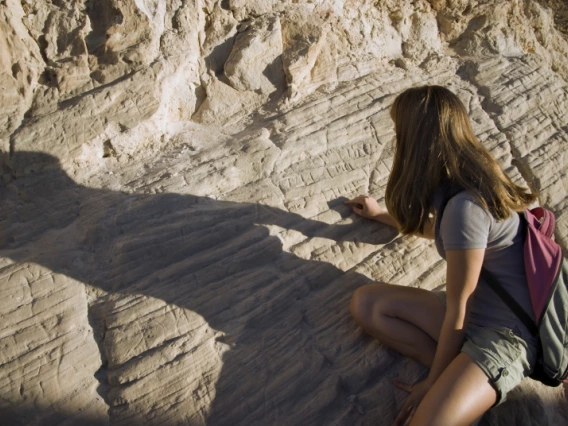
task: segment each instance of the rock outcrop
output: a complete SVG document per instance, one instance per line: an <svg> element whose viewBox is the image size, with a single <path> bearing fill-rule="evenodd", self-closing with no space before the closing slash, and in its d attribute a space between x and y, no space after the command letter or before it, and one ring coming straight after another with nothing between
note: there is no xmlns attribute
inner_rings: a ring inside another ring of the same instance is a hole
<svg viewBox="0 0 568 426"><path fill-rule="evenodd" d="M539 201L557 214L557 240L568 250L567 156L568 132L568 49L565 6L560 1L426 0L409 1L113 0L97 1L5 0L0 2L0 139L2 182L0 193L0 411L6 424L185 424L196 425L391 424L406 395L391 384L394 377L413 382L427 371L362 334L348 315L348 302L356 287L378 280L430 289L444 284L445 265L429 242L397 235L392 229L356 218L343 203L344 198L367 192L382 201L392 159L393 126L388 111L395 96L409 86L441 83L457 93L467 107L477 134L515 181L539 191ZM568 422L568 410L561 388L547 388L527 378L501 405L485 414L480 425L556 425Z"/></svg>

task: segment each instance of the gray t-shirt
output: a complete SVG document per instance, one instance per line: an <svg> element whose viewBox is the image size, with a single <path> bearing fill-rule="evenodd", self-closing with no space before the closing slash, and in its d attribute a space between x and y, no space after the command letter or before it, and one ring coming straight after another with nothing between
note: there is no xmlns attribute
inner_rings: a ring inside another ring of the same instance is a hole
<svg viewBox="0 0 568 426"><path fill-rule="evenodd" d="M471 193L463 191L449 199L443 213L441 220L437 220L435 234L435 244L440 255L445 259L445 250L456 249L486 249L483 265L513 297L530 316L534 318L524 266L523 251L524 232L522 221L517 213L513 213L511 217L499 222L477 202ZM492 327L507 327L526 340L531 340L531 334L518 318L481 277L474 292L470 315L470 322L479 326ZM437 211L442 207L443 195L439 192L434 203Z"/></svg>

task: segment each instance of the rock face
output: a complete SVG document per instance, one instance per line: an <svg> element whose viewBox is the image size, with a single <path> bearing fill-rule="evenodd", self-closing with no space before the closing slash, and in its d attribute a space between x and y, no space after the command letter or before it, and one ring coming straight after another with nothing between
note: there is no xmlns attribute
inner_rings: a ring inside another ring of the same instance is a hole
<svg viewBox="0 0 568 426"><path fill-rule="evenodd" d="M344 198L367 192L382 201L392 159L393 126L388 112L394 97L408 86L443 83L456 93L468 108L476 133L515 181L539 191L539 201L557 214L557 240L568 250L567 156L568 132L568 47L564 4L553 1L375 1L109 0L100 1L6 0L0 2L0 141L2 176L0 195L0 411L6 424L65 424L316 425L391 424L406 395L392 386L393 378L414 382L427 371L362 334L348 315L348 302L354 289L377 280L430 289L444 284L445 265L429 242L395 235L392 229L356 218L343 203ZM568 413L561 389L546 388L527 378L502 405L486 413L480 425L556 425L568 423Z"/></svg>

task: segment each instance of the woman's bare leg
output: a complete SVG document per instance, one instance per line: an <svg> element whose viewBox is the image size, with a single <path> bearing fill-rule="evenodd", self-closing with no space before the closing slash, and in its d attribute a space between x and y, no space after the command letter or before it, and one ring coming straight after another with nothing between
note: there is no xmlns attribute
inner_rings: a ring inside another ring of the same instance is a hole
<svg viewBox="0 0 568 426"><path fill-rule="evenodd" d="M428 392L418 407L410 423L411 426L449 426L470 425L492 407L496 401L497 393L490 383L488 378L478 365L466 353L460 353L450 364Z"/></svg>
<svg viewBox="0 0 568 426"><path fill-rule="evenodd" d="M350 306L352 315L363 330L380 340L384 344L413 359L429 367L431 366L445 313L445 308L438 298L432 292L421 289L380 283L360 287L354 292Z"/></svg>

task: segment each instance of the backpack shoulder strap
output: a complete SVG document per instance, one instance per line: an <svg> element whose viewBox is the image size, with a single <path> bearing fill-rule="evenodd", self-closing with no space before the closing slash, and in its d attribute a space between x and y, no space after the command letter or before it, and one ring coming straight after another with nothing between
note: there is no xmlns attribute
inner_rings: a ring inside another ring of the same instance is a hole
<svg viewBox="0 0 568 426"><path fill-rule="evenodd" d="M525 209L524 213L524 217L530 227L533 227L548 238L552 238L555 228L556 223L554 214L550 211L542 207L536 207L532 209Z"/></svg>
<svg viewBox="0 0 568 426"><path fill-rule="evenodd" d="M484 268L482 266L481 275L484 279L501 299L506 303L516 316L520 319L534 337L538 334L538 330L537 326L531 318L512 296L506 291L492 274Z"/></svg>

